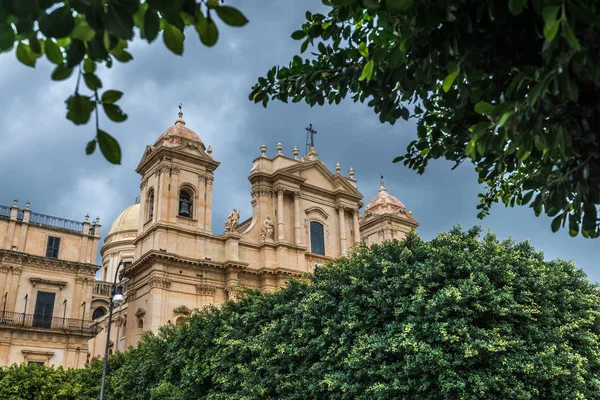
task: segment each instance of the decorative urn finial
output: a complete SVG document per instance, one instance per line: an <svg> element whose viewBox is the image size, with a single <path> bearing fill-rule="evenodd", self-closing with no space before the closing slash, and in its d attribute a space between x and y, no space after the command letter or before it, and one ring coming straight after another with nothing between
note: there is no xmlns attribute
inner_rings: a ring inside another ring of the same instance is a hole
<svg viewBox="0 0 600 400"><path fill-rule="evenodd" d="M355 171L351 166L348 173L349 174L349 178L354 180L355 178Z"/></svg>
<svg viewBox="0 0 600 400"><path fill-rule="evenodd" d="M263 146L262 144L260 148L261 156L262 157L266 157L267 146L263 144Z"/></svg>
<svg viewBox="0 0 600 400"><path fill-rule="evenodd" d="M298 160L299 151L295 145L294 148L292 152L292 153L294 157L294 159Z"/></svg>
<svg viewBox="0 0 600 400"><path fill-rule="evenodd" d="M336 173L340 173L341 171L341 164L338 162L337 162L335 167Z"/></svg>

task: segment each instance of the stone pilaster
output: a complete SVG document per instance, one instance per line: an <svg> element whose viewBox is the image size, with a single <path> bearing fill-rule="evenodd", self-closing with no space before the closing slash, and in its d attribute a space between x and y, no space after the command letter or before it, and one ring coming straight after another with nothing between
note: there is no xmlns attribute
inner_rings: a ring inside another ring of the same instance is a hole
<svg viewBox="0 0 600 400"><path fill-rule="evenodd" d="M353 213L353 223L354 243L356 244L360 242L360 236L359 215L359 210L354 208Z"/></svg>
<svg viewBox="0 0 600 400"><path fill-rule="evenodd" d="M294 237L296 245L302 245L302 234L301 230L300 211L300 192L296 191L293 195L294 211Z"/></svg>
<svg viewBox="0 0 600 400"><path fill-rule="evenodd" d="M285 230L284 213L284 205L283 201L284 195L284 191L281 187L277 191L277 223L278 227L277 232L278 233L277 238L280 242L285 240L285 233L284 228Z"/></svg>
<svg viewBox="0 0 600 400"><path fill-rule="evenodd" d="M338 212L339 226L339 237L340 251L341 255L346 254L347 246L346 240L345 213L344 207L340 205L340 206L337 207Z"/></svg>

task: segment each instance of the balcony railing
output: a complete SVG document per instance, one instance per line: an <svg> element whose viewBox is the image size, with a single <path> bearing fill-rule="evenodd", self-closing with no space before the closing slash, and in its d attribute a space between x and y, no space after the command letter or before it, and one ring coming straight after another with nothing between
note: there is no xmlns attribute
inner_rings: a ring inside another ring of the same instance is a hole
<svg viewBox="0 0 600 400"><path fill-rule="evenodd" d="M57 228L63 229L80 233L82 232L82 222L75 221L57 217L31 212L29 221L31 223Z"/></svg>
<svg viewBox="0 0 600 400"><path fill-rule="evenodd" d="M36 315L11 312L0 313L0 327L27 328L32 328L59 331L70 333L76 333L94 336L100 331L99 327L92 321L78 319L54 317L49 317Z"/></svg>
<svg viewBox="0 0 600 400"><path fill-rule="evenodd" d="M107 297L111 297L112 285L110 282L95 281L92 293L94 295Z"/></svg>
<svg viewBox="0 0 600 400"><path fill-rule="evenodd" d="M6 217L10 218L11 210L11 208L9 207L0 205L0 217Z"/></svg>

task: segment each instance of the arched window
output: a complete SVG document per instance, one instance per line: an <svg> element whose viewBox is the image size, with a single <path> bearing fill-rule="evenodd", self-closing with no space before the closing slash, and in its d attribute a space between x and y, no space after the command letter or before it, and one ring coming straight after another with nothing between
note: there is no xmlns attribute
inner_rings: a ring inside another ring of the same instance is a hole
<svg viewBox="0 0 600 400"><path fill-rule="evenodd" d="M97 307L94 311L92 317L93 320L100 318L105 315L106 315L107 312L105 308L103 307Z"/></svg>
<svg viewBox="0 0 600 400"><path fill-rule="evenodd" d="M147 213L147 220L151 220L153 218L154 210L154 202L155 198L153 189L149 191L147 202L147 208L148 212Z"/></svg>
<svg viewBox="0 0 600 400"><path fill-rule="evenodd" d="M177 318L175 322L176 325L183 325L185 322L186 318L182 316L181 316Z"/></svg>
<svg viewBox="0 0 600 400"><path fill-rule="evenodd" d="M138 328L139 330L143 330L144 326L144 322L142 318L141 317L138 321Z"/></svg>
<svg viewBox="0 0 600 400"><path fill-rule="evenodd" d="M179 197L179 206L178 215L185 217L192 218L193 214L193 195L191 190L185 188L180 190Z"/></svg>
<svg viewBox="0 0 600 400"><path fill-rule="evenodd" d="M316 254L325 255L325 251L324 230L323 226L320 222L310 221L310 234L311 252Z"/></svg>

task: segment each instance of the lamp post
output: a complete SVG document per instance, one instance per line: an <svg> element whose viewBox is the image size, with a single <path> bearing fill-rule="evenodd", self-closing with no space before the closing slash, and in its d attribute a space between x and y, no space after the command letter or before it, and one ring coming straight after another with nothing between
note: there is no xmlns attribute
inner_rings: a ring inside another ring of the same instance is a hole
<svg viewBox="0 0 600 400"><path fill-rule="evenodd" d="M112 287L111 295L111 299L109 305L109 312L106 339L105 352L103 364L103 368L101 384L100 400L104 400L104 395L106 372L107 372L109 351L110 335L112 320L113 309L114 305L119 306L124 303L124 297L121 285L117 286L117 279L119 276L119 281L121 280L123 275L123 270L119 275L119 269L123 263L121 262L117 267L115 273L114 281Z"/></svg>

